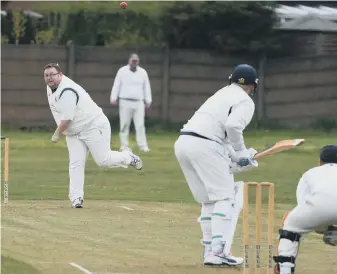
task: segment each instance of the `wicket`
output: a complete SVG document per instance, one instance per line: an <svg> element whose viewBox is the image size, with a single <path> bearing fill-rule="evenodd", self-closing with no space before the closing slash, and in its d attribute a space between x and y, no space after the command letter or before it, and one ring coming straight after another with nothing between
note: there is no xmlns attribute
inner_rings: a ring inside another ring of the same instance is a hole
<svg viewBox="0 0 337 274"><path fill-rule="evenodd" d="M5 205L8 205L8 183L9 165L9 138L5 136L1 136L1 140L4 140L4 154L3 159L4 167L3 171L4 181L4 201Z"/></svg>
<svg viewBox="0 0 337 274"><path fill-rule="evenodd" d="M260 256L261 248L261 232L262 198L262 188L264 187L268 189L268 261L267 274L273 274L273 252L274 248L273 239L274 213L274 183L264 182L260 183L254 182L249 182L244 185L244 194L243 217L243 235L244 253L244 257L243 274L249 274L250 269L249 258L249 216L249 187L251 186L256 187L256 209L255 218L256 226L255 249L256 257L255 270L255 274L261 274L261 260Z"/></svg>

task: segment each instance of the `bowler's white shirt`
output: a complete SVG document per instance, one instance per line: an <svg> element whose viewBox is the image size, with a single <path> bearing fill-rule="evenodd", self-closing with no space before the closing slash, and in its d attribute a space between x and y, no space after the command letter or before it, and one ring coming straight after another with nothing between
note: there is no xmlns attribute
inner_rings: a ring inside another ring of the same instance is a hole
<svg viewBox="0 0 337 274"><path fill-rule="evenodd" d="M183 127L182 131L190 131L204 136L218 142L232 145L233 149L237 151L245 148L243 136L243 131L250 122L253 116L255 109L255 104L248 94L240 87L234 84L232 84L219 90L212 96L199 108L188 122ZM229 116L230 109L231 111Z"/></svg>
<svg viewBox="0 0 337 274"><path fill-rule="evenodd" d="M86 129L90 128L90 124L98 117L103 114L102 109L93 101L88 93L79 85L63 74L60 84L54 93L47 85L47 95L50 108L55 121L58 126L61 120L71 120L68 128L64 131L64 135L72 135L77 134ZM76 94L70 90L65 90L61 97L60 96L63 90L68 88L73 89L78 95L78 103Z"/></svg>
<svg viewBox="0 0 337 274"><path fill-rule="evenodd" d="M323 195L323 197L333 197L334 196L337 204L337 164L324 164L324 165L312 168L303 174L298 184L296 194L298 204L302 204L315 195Z"/></svg>
<svg viewBox="0 0 337 274"><path fill-rule="evenodd" d="M139 66L137 68L134 72L130 70L130 66L127 65L120 68L117 73L115 78L110 97L110 101L116 101L118 98L123 99L128 99L144 101L147 104L151 104L152 100L151 88L149 78L146 70Z"/></svg>

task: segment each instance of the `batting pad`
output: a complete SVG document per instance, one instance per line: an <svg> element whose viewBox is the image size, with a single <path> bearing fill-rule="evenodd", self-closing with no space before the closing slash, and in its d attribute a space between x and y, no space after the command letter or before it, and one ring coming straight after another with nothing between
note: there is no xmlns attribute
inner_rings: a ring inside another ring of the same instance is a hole
<svg viewBox="0 0 337 274"><path fill-rule="evenodd" d="M222 253L224 250L224 248L229 241L230 235L231 230L232 232L232 222L231 224L232 219L234 204L232 200L225 200L221 201L217 201L214 206L212 217L212 251L215 253Z"/></svg>
<svg viewBox="0 0 337 274"><path fill-rule="evenodd" d="M206 204L202 204L201 210L201 214L199 218L198 217L198 221L200 224L201 229L202 233L202 243L205 245L210 244L212 240L212 229L211 225L212 215L214 207L214 204L210 203Z"/></svg>
<svg viewBox="0 0 337 274"><path fill-rule="evenodd" d="M229 234L228 235L227 243L225 247L225 252L226 254L230 254L233 241L237 225L238 219L243 207L243 200L244 182L240 181L235 183L235 195L234 200L235 198L235 204L233 208L232 209L232 213L231 230Z"/></svg>

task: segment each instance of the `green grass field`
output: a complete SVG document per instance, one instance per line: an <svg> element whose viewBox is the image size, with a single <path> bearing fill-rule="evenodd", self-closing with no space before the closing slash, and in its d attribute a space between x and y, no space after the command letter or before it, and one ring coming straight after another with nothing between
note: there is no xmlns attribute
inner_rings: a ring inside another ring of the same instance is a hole
<svg viewBox="0 0 337 274"><path fill-rule="evenodd" d="M172 274L189 273L197 274L210 273L241 273L237 270L204 268L201 264L200 228L196 220L199 215L199 207L193 200L174 155L173 148L176 135L171 133L149 134L149 143L152 150L149 154L139 153L144 162L144 169L139 172L133 169L99 169L89 156L86 173L84 210L71 209L68 199L68 155L64 140L57 144L50 143L51 133L28 133L3 131L1 135L9 135L10 141L9 207L2 206L2 261L1 266L3 274L22 273L56 274L87 273L69 264L74 263L85 268L91 273L116 273L143 274L168 273ZM275 244L277 240L277 233L283 213L294 206L296 185L302 173L317 164L319 148L327 144L336 143L336 133L275 131L250 131L245 134L246 145L259 149L280 139L293 138L305 138L306 142L301 148L265 158L259 162L259 168L237 176L235 180L254 181L267 181L275 184L276 204L275 229ZM323 244L319 235L313 234L304 240L298 260L297 274L330 274L337 273L337 249ZM236 255L242 255L242 233L240 219L233 249ZM118 134L114 132L112 143L114 150L119 148ZM251 239L254 239L254 208L252 207ZM263 260L268 250L263 247ZM132 138L133 148L138 151ZM263 243L266 237L264 232Z"/></svg>

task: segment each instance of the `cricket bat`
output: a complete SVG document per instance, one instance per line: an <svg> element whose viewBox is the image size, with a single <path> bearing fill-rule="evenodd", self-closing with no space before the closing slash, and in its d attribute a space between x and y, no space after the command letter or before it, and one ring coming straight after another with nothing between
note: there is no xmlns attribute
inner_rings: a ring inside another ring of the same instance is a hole
<svg viewBox="0 0 337 274"><path fill-rule="evenodd" d="M304 143L305 139L290 139L286 140L281 140L267 147L255 154L254 158L252 158L257 160L266 156L274 154L285 150L289 150L301 145ZM243 166L249 165L249 159L241 159L238 163L238 165Z"/></svg>

